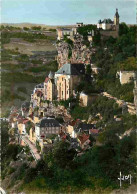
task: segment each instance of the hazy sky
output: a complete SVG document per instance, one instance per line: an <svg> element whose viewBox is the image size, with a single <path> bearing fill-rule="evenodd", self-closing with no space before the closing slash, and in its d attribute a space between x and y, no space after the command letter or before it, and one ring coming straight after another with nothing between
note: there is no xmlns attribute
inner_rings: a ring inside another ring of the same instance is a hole
<svg viewBox="0 0 137 194"><path fill-rule="evenodd" d="M2 8L2 12L1 19L3 23L18 23L27 22L32 23L52 25L56 25L75 24L76 22L91 23L97 23L99 19L109 18L113 19L116 7L119 9L120 18L120 22L125 22L129 24L136 24L136 15L135 0L1 0Z"/></svg>

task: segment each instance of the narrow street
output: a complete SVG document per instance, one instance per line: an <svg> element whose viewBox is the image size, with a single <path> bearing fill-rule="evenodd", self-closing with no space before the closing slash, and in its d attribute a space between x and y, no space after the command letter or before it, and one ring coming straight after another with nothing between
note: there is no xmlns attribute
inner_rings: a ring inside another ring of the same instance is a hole
<svg viewBox="0 0 137 194"><path fill-rule="evenodd" d="M36 161L40 159L41 158L39 153L38 152L38 151L35 145L29 140L27 136L22 136L21 138L29 147L32 154Z"/></svg>

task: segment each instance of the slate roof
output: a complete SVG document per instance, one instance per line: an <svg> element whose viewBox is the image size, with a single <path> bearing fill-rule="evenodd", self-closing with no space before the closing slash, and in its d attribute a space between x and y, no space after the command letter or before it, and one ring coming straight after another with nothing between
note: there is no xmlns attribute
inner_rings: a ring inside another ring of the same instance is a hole
<svg viewBox="0 0 137 194"><path fill-rule="evenodd" d="M65 64L55 73L57 74L72 75L80 75L85 74L85 68L84 64Z"/></svg>
<svg viewBox="0 0 137 194"><path fill-rule="evenodd" d="M52 118L44 118L40 121L41 122L37 124L37 126L42 127L60 127L60 125L58 121Z"/></svg>
<svg viewBox="0 0 137 194"><path fill-rule="evenodd" d="M107 19L102 20L104 21L99 20L99 24L105 23L108 24L113 24L114 22L109 18Z"/></svg>
<svg viewBox="0 0 137 194"><path fill-rule="evenodd" d="M37 85L36 86L35 88L44 88L44 83L41 83Z"/></svg>
<svg viewBox="0 0 137 194"><path fill-rule="evenodd" d="M94 129L95 127L95 125L93 124L80 123L77 128L78 129L80 129L84 131L87 130Z"/></svg>

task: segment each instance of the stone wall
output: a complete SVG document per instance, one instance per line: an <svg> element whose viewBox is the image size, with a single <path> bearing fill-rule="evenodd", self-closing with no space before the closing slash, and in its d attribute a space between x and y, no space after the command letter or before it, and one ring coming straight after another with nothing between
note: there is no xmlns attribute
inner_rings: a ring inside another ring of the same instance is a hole
<svg viewBox="0 0 137 194"><path fill-rule="evenodd" d="M113 31L109 31L108 29L108 31L102 30L101 32L100 30L101 37L102 39L107 38L109 38L111 35L113 38L117 38L118 36L118 31L117 30Z"/></svg>

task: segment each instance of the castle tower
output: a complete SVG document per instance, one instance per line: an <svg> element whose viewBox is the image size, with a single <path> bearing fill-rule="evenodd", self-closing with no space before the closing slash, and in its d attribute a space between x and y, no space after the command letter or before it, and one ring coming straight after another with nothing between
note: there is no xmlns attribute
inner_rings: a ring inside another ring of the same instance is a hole
<svg viewBox="0 0 137 194"><path fill-rule="evenodd" d="M118 33L119 29L119 19L120 15L119 17L118 9L116 9L116 12L114 18L114 25L116 26L116 30Z"/></svg>

